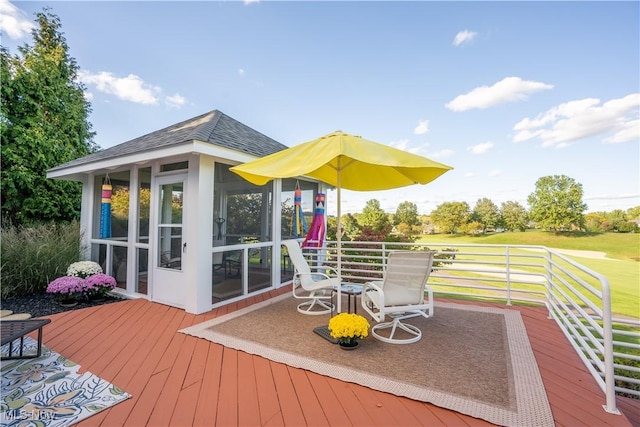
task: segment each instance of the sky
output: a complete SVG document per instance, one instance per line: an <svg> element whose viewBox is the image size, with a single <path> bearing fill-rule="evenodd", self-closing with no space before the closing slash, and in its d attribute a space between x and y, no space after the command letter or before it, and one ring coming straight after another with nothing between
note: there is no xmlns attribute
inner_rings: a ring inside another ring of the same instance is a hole
<svg viewBox="0 0 640 427"><path fill-rule="evenodd" d="M404 200L417 204L419 214L428 214L443 202L467 202L472 210L478 199L488 198L498 205L513 200L528 209L527 196L535 191L536 181L543 176L566 175L582 185L588 213L640 206L640 2L595 2L275 1L195 1L45 2L0 0L0 34L3 46L16 53L16 46L32 43L35 14L48 6L58 17L92 109L89 117L98 146L107 148L215 109L290 147L339 130L424 156L455 168L429 184L384 191L342 193L342 212L359 213L372 198L391 214ZM327 195L327 214L336 215L335 190Z"/></svg>

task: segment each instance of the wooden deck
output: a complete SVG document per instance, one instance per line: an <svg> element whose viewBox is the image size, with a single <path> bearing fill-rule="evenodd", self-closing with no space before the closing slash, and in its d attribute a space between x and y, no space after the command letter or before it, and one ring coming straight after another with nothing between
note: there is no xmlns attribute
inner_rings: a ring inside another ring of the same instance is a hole
<svg viewBox="0 0 640 427"><path fill-rule="evenodd" d="M429 404L380 392L267 360L177 332L181 329L291 290L287 287L197 316L178 309L142 300L132 300L53 315L44 332L44 344L82 366L82 371L90 371L129 392L134 397L84 421L82 426L238 426L303 426L307 425L342 426L474 426L491 425L486 422ZM554 322L548 319L544 308L512 307L521 311L548 395L557 426L632 426L626 415L612 415L603 411L604 395ZM640 401L621 398L621 406L637 426L640 421Z"/></svg>

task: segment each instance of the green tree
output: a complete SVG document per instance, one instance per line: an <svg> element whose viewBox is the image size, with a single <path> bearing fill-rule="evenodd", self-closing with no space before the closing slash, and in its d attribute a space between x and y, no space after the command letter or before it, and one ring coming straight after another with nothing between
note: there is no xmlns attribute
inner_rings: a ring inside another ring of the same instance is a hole
<svg viewBox="0 0 640 427"><path fill-rule="evenodd" d="M261 230L262 206L263 200L261 192L251 194L237 194L228 196L226 229L227 235L246 236L261 236Z"/></svg>
<svg viewBox="0 0 640 427"><path fill-rule="evenodd" d="M356 235L360 233L362 228L358 223L355 217L350 213L346 213L348 214L341 215L341 219L342 225L344 231L347 236L352 236Z"/></svg>
<svg viewBox="0 0 640 427"><path fill-rule="evenodd" d="M439 227L440 231L453 234L461 227L469 222L471 215L470 206L465 202L445 202L437 206L435 210L431 212L431 220L433 224Z"/></svg>
<svg viewBox="0 0 640 427"><path fill-rule="evenodd" d="M417 205L413 203L408 201L404 201L397 206L396 212L394 216L394 225L398 226L401 222L409 226L420 225L420 218L419 220Z"/></svg>
<svg viewBox="0 0 640 427"><path fill-rule="evenodd" d="M530 217L540 228L556 231L566 231L575 228L584 228L584 218L583 214L588 206L582 201L583 193L582 185L570 177L563 175L540 177L537 182L535 191L528 196L528 202L530 206Z"/></svg>
<svg viewBox="0 0 640 427"><path fill-rule="evenodd" d="M501 204L501 214L502 224L506 230L511 231L519 230L523 232L527 230L529 218L526 210L520 203L513 201L508 201Z"/></svg>
<svg viewBox="0 0 640 427"><path fill-rule="evenodd" d="M474 235L481 233L484 233L484 226L480 222L471 220L473 221L469 222L460 226L459 231L465 234Z"/></svg>
<svg viewBox="0 0 640 427"><path fill-rule="evenodd" d="M400 223L396 225L396 231L404 236L408 237L413 235L415 233L414 232L411 226L405 223Z"/></svg>
<svg viewBox="0 0 640 427"><path fill-rule="evenodd" d="M366 205L358 219L361 226L365 227L369 227L376 233L392 228L387 215L381 208L378 200L372 199L367 202Z"/></svg>
<svg viewBox="0 0 640 427"><path fill-rule="evenodd" d="M626 212L620 209L617 209L607 213L606 216L607 221L611 223L613 230L618 231L622 225L628 221L628 218Z"/></svg>
<svg viewBox="0 0 640 427"><path fill-rule="evenodd" d="M498 225L501 219L499 208L494 202L487 198L482 198L477 200L472 213L472 220L481 224L481 230L484 234L488 228L495 229Z"/></svg>
<svg viewBox="0 0 640 427"><path fill-rule="evenodd" d="M71 220L79 217L81 194L81 184L73 182L46 179L46 171L50 168L86 155L96 150L88 117L91 111L90 105L84 97L84 87L78 80L78 67L74 58L69 55L69 48L63 35L59 18L46 9L36 15L38 26L31 32L35 44L18 47L18 55L11 55L5 47L0 48L0 62L2 82L1 97L1 109L2 159L1 200L4 217L17 225L49 220Z"/></svg>
<svg viewBox="0 0 640 427"><path fill-rule="evenodd" d="M616 231L622 233L628 233L635 232L637 227L635 222L631 221L627 221L618 225Z"/></svg>
<svg viewBox="0 0 640 427"><path fill-rule="evenodd" d="M631 220L636 219L640 219L640 206L635 206L637 207L629 208L626 213L629 219Z"/></svg>
<svg viewBox="0 0 640 427"><path fill-rule="evenodd" d="M326 237L325 235L326 240L330 240L335 241L337 240L337 220L336 216L327 216L326 233Z"/></svg>
<svg viewBox="0 0 640 427"><path fill-rule="evenodd" d="M606 214L602 212L591 212L584 215L585 220L585 229L590 232L597 232L602 230L602 224L606 222Z"/></svg>

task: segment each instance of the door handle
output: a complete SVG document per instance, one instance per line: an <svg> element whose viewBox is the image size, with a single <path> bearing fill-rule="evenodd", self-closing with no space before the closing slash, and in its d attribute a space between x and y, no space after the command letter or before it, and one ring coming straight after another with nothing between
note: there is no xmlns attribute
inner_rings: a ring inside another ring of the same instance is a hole
<svg viewBox="0 0 640 427"><path fill-rule="evenodd" d="M186 251L187 244L186 241L183 245L183 248L182 249L184 254Z"/></svg>

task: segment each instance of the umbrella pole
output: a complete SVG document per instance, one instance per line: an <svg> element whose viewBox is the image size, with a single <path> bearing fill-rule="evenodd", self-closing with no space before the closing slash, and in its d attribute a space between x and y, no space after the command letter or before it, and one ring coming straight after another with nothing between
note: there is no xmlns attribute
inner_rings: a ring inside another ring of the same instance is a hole
<svg viewBox="0 0 640 427"><path fill-rule="evenodd" d="M341 177L340 160L338 160L337 188L337 271L338 275L339 283L337 291L338 298L337 299L337 314L341 313L341 300L342 302L341 293L342 276L341 271L341 238L342 234L341 219Z"/></svg>

